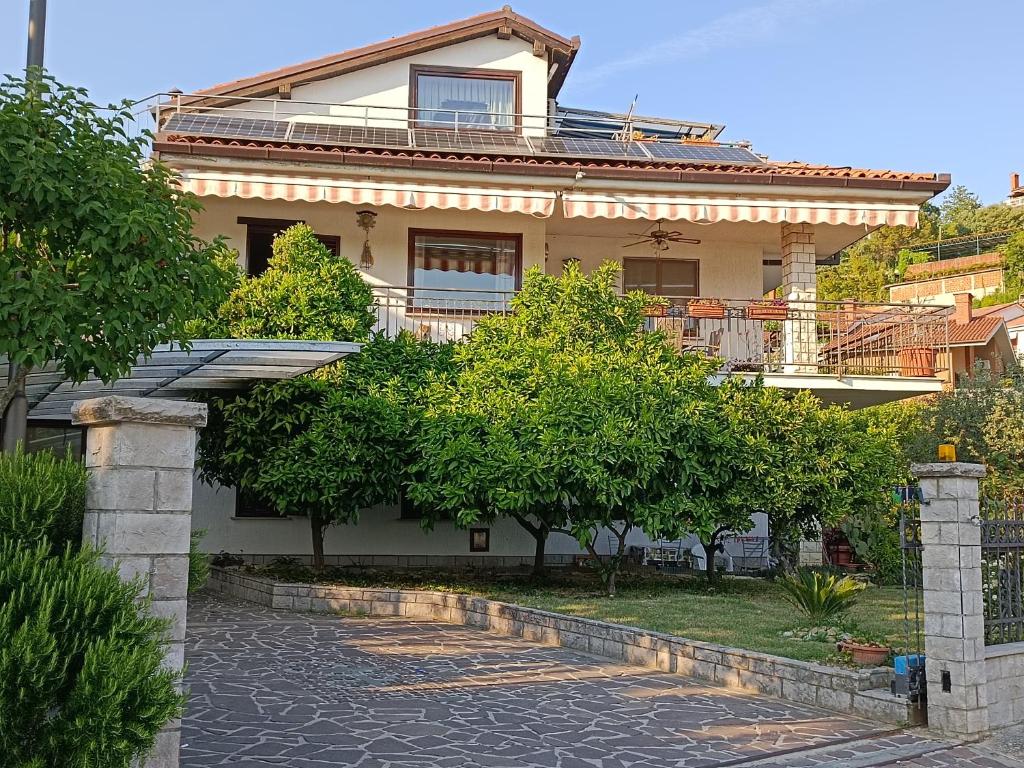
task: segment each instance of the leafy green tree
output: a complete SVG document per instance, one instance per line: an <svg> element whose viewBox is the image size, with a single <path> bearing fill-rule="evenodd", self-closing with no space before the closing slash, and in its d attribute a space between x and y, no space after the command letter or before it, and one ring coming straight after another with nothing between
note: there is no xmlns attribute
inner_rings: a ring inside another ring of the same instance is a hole
<svg viewBox="0 0 1024 768"><path fill-rule="evenodd" d="M975 217L982 206L978 195L969 191L964 185L957 185L945 195L940 206L942 231L945 236L952 237L970 233L975 231Z"/></svg>
<svg viewBox="0 0 1024 768"><path fill-rule="evenodd" d="M137 358L165 341L188 342L186 323L210 303L224 299L223 273L213 260L220 247L207 245L192 236L192 216L201 208L196 198L177 189L167 166L146 160L147 137L130 137L131 112L126 102L105 114L88 101L85 91L61 85L45 74L29 80L8 76L0 85L0 352L20 366L20 378L50 362L58 362L66 376L77 383L93 373L106 382L125 374ZM0 413L5 409L20 382L12 380L0 393Z"/></svg>
<svg viewBox="0 0 1024 768"><path fill-rule="evenodd" d="M841 301L845 299L873 302L883 302L888 300L888 292L885 287L891 280L892 275L883 262L871 256L861 253L855 253L844 259L834 266L822 267L817 270L817 291L819 299L826 301Z"/></svg>
<svg viewBox="0 0 1024 768"><path fill-rule="evenodd" d="M679 357L658 334L644 332L644 308L651 298L638 293L621 299L616 293L619 266L605 263L587 278L576 265L569 265L561 278L530 269L510 315L482 318L471 338L457 349L457 373L452 381L439 382L427 393L428 407L419 435L410 497L431 514L450 513L462 526L506 516L518 521L537 540L535 566L541 569L546 536L554 530L573 535L590 554L611 595L624 553L626 537L635 526L652 533L680 534L677 513L683 488L675 479L680 465L705 438L698 434L714 362L698 356ZM598 537L607 534L617 541L609 557L598 556ZM682 434L690 434L690 443L679 442Z"/></svg>
<svg viewBox="0 0 1024 768"><path fill-rule="evenodd" d="M451 357L450 346L416 341L410 334L403 334L392 341L378 334L361 351L329 369L291 380L258 384L248 392L231 398L211 397L209 424L201 433L198 461L203 477L254 494L281 514L309 517L314 568L324 568L324 537L329 525L356 522L360 509L397 502L402 477L411 459L411 446L420 413L418 394L427 381L449 369Z"/></svg>
<svg viewBox="0 0 1024 768"><path fill-rule="evenodd" d="M370 309L373 302L372 291L349 260L336 257L318 240L309 225L295 224L275 238L267 271L256 277L239 279L237 286L219 309L217 327L232 338L263 339L300 339L332 341L364 341L376 320Z"/></svg>

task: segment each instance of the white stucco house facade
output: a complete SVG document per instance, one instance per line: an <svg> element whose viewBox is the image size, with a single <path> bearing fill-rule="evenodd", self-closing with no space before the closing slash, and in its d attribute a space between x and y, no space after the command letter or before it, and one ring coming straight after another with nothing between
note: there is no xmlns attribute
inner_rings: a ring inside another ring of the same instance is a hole
<svg viewBox="0 0 1024 768"><path fill-rule="evenodd" d="M769 385L813 391L824 400L856 407L940 390L937 373L907 369L900 354L922 327L932 335L945 333L945 316L928 307L903 304L884 315L900 329L865 369L819 352L865 315L855 305L817 302L815 266L881 225L916 225L918 206L949 186L949 175L772 161L748 145L725 143L721 124L596 112L562 105L558 98L581 43L545 28L507 8L191 93L165 93L153 106L153 156L179 171L182 187L200 196L205 209L195 220L198 237L225 236L251 275L265 268L273 235L293 222L306 221L332 250L357 264L378 295L378 328L457 340L483 311L502 311L531 265L556 274L569 259L589 270L607 259L623 264L622 288L668 296L673 307L649 322L675 335L680 346L709 346L726 361L722 374L763 375ZM425 534L414 517L391 507L365 510L359 525L332 528L325 539L328 561L399 565L516 563L530 560L534 541L512 521L489 527L485 552L466 533L445 522ZM276 518L238 500L233 489L196 484L194 525L207 531L204 547L255 559L310 553L307 521ZM548 554L565 562L581 552L574 540L553 535ZM697 297L722 299L710 317L693 310ZM768 293L776 297L774 313L756 302ZM762 519L750 536L768 535ZM741 556L745 542L733 542L734 554Z"/></svg>

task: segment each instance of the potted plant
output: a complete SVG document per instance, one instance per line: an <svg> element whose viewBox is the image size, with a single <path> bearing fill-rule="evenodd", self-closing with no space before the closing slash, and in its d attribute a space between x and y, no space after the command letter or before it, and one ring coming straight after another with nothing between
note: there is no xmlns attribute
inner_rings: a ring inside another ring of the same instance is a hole
<svg viewBox="0 0 1024 768"><path fill-rule="evenodd" d="M725 305L720 299L714 298L692 298L687 304L687 312L689 316L697 318L720 319L724 318L725 314Z"/></svg>
<svg viewBox="0 0 1024 768"><path fill-rule="evenodd" d="M648 317L662 317L666 316L668 308L667 305L660 303L650 303L644 307L644 315Z"/></svg>
<svg viewBox="0 0 1024 768"><path fill-rule="evenodd" d="M780 299L764 299L752 301L746 308L746 315L748 319L766 321L778 321L786 319L788 312L788 302Z"/></svg>
<svg viewBox="0 0 1024 768"><path fill-rule="evenodd" d="M883 664L892 652L889 646L872 638L860 636L854 636L849 639L841 641L836 645L839 651L849 653L854 663L866 666L879 666Z"/></svg>
<svg viewBox="0 0 1024 768"><path fill-rule="evenodd" d="M927 346L915 346L901 349L898 354L898 359L901 376L910 377L935 377L935 349Z"/></svg>

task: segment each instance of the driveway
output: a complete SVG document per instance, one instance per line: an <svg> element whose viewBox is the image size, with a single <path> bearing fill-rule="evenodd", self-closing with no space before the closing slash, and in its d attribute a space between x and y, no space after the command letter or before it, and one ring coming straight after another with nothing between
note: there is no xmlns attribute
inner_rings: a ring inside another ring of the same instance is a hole
<svg viewBox="0 0 1024 768"><path fill-rule="evenodd" d="M730 691L688 679L472 629L435 622L297 614L201 594L190 605L187 684L192 696L183 724L183 767L209 766L322 768L333 766L377 768L489 766L495 768L690 768L722 766L865 768L882 765L1024 767L1005 758L930 740L921 733L888 731L885 726L771 698Z"/></svg>

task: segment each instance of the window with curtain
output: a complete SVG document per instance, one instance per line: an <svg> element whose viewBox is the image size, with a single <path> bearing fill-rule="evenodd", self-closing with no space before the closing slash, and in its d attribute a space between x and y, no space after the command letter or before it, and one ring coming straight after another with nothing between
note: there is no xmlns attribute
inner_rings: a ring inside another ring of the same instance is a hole
<svg viewBox="0 0 1024 768"><path fill-rule="evenodd" d="M414 308L430 310L464 310L491 311L507 309L512 293L518 289L521 270L521 239L519 235L411 230L409 275Z"/></svg>
<svg viewBox="0 0 1024 768"><path fill-rule="evenodd" d="M516 73L500 73L481 75L473 73L427 71L414 71L414 95L415 119L418 127L512 131L516 129L517 98Z"/></svg>
<svg viewBox="0 0 1024 768"><path fill-rule="evenodd" d="M672 298L697 296L699 292L699 264L697 260L639 258L624 258L623 288L625 292L639 290L649 294Z"/></svg>

